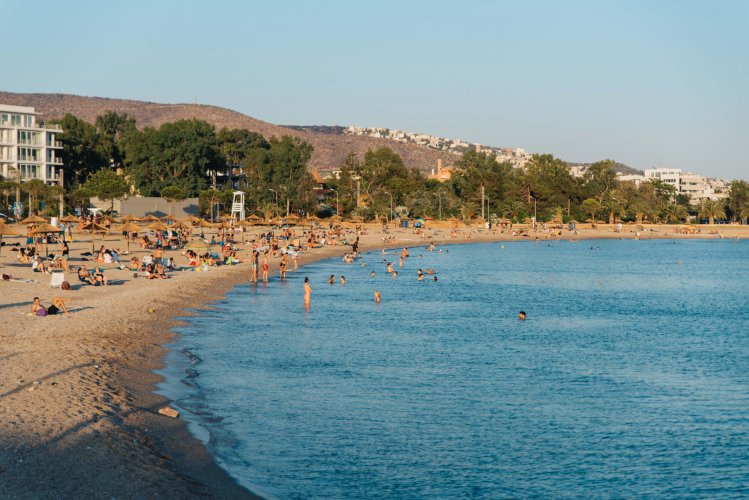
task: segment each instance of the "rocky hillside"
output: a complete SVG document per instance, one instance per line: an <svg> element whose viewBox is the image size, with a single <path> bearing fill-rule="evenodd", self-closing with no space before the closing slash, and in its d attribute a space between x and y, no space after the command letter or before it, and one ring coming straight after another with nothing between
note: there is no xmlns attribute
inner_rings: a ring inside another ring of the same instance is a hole
<svg viewBox="0 0 749 500"><path fill-rule="evenodd" d="M0 103L14 105L34 107L42 120L57 119L68 113L93 123L96 117L108 110L126 113L136 119L138 127L157 127L164 123L178 120L195 118L207 121L217 128L244 128L261 134L266 137L288 135L300 137L314 146L312 166L321 168L340 166L348 154L353 152L362 157L367 150L385 146L391 148L401 156L408 167L416 167L424 171L436 168L437 160L442 158L446 166L452 164L457 159L455 155L412 144L405 144L378 138L340 135L333 126L329 129L300 127L293 129L272 124L232 110L215 106L196 104L164 104L140 101L59 94L13 93L0 91Z"/></svg>

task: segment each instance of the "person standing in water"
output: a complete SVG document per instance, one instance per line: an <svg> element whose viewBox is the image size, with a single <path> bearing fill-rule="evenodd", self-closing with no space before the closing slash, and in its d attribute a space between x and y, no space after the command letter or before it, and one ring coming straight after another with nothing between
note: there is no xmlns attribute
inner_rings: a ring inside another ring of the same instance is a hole
<svg viewBox="0 0 749 500"><path fill-rule="evenodd" d="M345 276L342 275L340 279L340 284L345 286L346 282Z"/></svg>
<svg viewBox="0 0 749 500"><path fill-rule="evenodd" d="M267 251L264 256L262 267L262 278L264 283L268 283L269 261Z"/></svg>
<svg viewBox="0 0 749 500"><path fill-rule="evenodd" d="M335 277L334 275L330 275L330 278L328 280L328 284L333 285L335 281Z"/></svg>
<svg viewBox="0 0 749 500"><path fill-rule="evenodd" d="M312 291L311 286L309 282L309 278L305 276L304 281L304 303L305 309L309 309L311 301L311 293Z"/></svg>
<svg viewBox="0 0 749 500"><path fill-rule="evenodd" d="M381 296L379 290L375 290L374 293L374 299L375 303L379 304L381 300Z"/></svg>

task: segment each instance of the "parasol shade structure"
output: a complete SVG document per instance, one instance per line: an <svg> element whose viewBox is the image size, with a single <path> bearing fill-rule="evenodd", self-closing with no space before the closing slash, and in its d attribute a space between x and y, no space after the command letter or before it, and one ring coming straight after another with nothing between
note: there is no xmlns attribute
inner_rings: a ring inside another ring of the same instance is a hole
<svg viewBox="0 0 749 500"><path fill-rule="evenodd" d="M45 223L48 221L47 220L43 218L36 215L32 215L18 222L21 224L36 224Z"/></svg>
<svg viewBox="0 0 749 500"><path fill-rule="evenodd" d="M130 251L130 239L131 233L136 233L142 230L142 228L136 224L132 222L127 222L120 227L119 230L128 233L127 241L128 249L128 254Z"/></svg>
<svg viewBox="0 0 749 500"><path fill-rule="evenodd" d="M141 222L157 222L161 220L157 217L153 215L149 214L141 218L140 219Z"/></svg>
<svg viewBox="0 0 749 500"><path fill-rule="evenodd" d="M60 219L61 222L70 223L74 223L79 222L79 218L71 214L68 214Z"/></svg>
<svg viewBox="0 0 749 500"><path fill-rule="evenodd" d="M168 227L172 228L170 229L188 229L191 227L188 223L180 221L178 221Z"/></svg>
<svg viewBox="0 0 749 500"><path fill-rule="evenodd" d="M175 216L171 215L167 215L161 218L162 221L168 221L172 222L177 221L177 218Z"/></svg>
<svg viewBox="0 0 749 500"><path fill-rule="evenodd" d="M194 250L199 252L202 251L206 251L210 249L211 245L202 240L194 240L190 242L184 247L187 249Z"/></svg>
<svg viewBox="0 0 749 500"><path fill-rule="evenodd" d="M29 233L35 235L41 234L45 234L61 233L62 229L56 226L46 223L41 224ZM48 243L45 237L45 255L48 255Z"/></svg>
<svg viewBox="0 0 749 500"><path fill-rule="evenodd" d="M162 222L158 220L154 222L144 227L155 230L160 231L168 230L168 226Z"/></svg>
<svg viewBox="0 0 749 500"><path fill-rule="evenodd" d="M140 221L141 220L140 218L130 214L129 214L122 217L121 220L127 223L132 222Z"/></svg>
<svg viewBox="0 0 749 500"><path fill-rule="evenodd" d="M2 248L2 238L3 236L7 236L20 235L20 233L9 227L4 224L0 224L0 254L1 256Z"/></svg>

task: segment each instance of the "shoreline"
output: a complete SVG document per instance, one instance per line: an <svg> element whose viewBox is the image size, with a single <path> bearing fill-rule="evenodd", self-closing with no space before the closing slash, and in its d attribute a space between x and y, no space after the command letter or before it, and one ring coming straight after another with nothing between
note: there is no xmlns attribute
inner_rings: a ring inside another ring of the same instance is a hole
<svg viewBox="0 0 749 500"><path fill-rule="evenodd" d="M171 402L154 391L163 377L155 372L165 367L167 354L177 334L172 331L179 318L192 315L187 309L200 309L225 296L235 286L248 282L249 268L245 265L219 267L208 273L178 273L174 279L155 283L142 279L105 289L106 294L95 293L92 286L75 292L77 310L67 318L36 318L21 314L28 303L20 302L18 294L4 294L0 307L3 317L14 319L0 330L0 360L4 365L0 385L0 446L0 469L4 475L4 490L12 496L148 496L152 495L257 498L220 467L205 445L191 434L186 422L159 415L157 409ZM384 247L423 246L432 238L436 244L453 244L526 241L534 243L534 238L514 238L509 235L480 235L470 238L449 238L444 234L423 240L408 229L397 229L390 232L400 237L396 242L382 243L379 232L373 232L362 244L362 251L375 251ZM306 264L342 255L349 246L326 246L301 256L299 270ZM633 239L633 235L600 230L580 235L574 239ZM717 239L715 234L680 235L661 233L643 235L642 239ZM42 295L40 286L18 285L25 300L30 293ZM743 239L749 236L746 226L737 226ZM88 475L89 470L106 470L106 474ZM16 267L3 266L3 272L9 269L16 275ZM41 477L29 485L27 477ZM0 264L8 261L6 248ZM270 270L278 269L275 259Z"/></svg>

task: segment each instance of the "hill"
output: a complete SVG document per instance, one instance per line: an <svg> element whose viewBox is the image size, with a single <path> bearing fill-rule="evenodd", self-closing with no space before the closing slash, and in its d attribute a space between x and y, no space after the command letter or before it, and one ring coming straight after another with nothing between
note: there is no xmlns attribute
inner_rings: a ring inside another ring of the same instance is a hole
<svg viewBox="0 0 749 500"><path fill-rule="evenodd" d="M0 103L34 107L43 120L58 119L69 113L93 124L96 117L108 110L125 113L136 119L138 128L157 127L164 123L178 120L195 118L206 121L217 128L244 129L259 133L266 137L288 135L302 138L314 147L312 166L320 168L340 167L348 154L354 153L362 157L367 150L387 146L400 155L408 167L428 171L436 167L438 158L451 165L457 158L454 154L432 150L423 146L401 143L379 138L342 135L336 131L340 127L299 127L291 128L272 124L232 110L215 106L199 104L163 104L143 101L80 96L65 94L15 93L0 91Z"/></svg>

